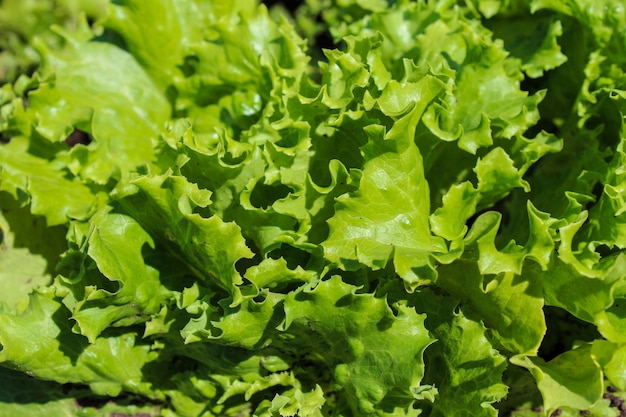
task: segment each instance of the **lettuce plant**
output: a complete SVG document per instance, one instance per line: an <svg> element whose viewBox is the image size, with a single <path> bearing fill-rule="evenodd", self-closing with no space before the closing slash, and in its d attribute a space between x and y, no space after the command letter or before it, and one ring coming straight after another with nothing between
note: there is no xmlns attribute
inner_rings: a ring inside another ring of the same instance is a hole
<svg viewBox="0 0 626 417"><path fill-rule="evenodd" d="M621 0L434 0L310 0L295 7L265 6L254 0L114 0L95 23L76 16L76 28L53 26L58 42L32 41L41 63L36 72L3 85L0 94L0 231L0 415L117 416L378 416L619 415L619 394L626 389L626 162L624 150L626 8Z"/></svg>

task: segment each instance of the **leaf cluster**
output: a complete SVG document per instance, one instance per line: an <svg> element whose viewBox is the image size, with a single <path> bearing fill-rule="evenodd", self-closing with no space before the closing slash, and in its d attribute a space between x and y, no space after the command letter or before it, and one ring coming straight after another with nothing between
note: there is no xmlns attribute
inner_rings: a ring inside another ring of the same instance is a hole
<svg viewBox="0 0 626 417"><path fill-rule="evenodd" d="M519 415L538 406L542 413L603 415L610 407L603 395L608 387L626 392L626 228L625 77L626 10L620 0L418 0L311 0L287 7L249 0L226 2L203 0L120 0L108 4L77 2L74 12L5 30L5 18L35 4L11 2L0 5L0 28L27 40L1 47L15 63L0 90L0 339L0 415L255 416L474 416Z"/></svg>

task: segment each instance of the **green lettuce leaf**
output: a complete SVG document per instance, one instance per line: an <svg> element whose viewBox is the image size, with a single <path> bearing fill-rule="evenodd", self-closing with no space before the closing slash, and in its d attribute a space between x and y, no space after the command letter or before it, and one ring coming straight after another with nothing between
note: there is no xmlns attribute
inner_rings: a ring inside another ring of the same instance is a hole
<svg viewBox="0 0 626 417"><path fill-rule="evenodd" d="M144 245L153 246L152 240L136 221L128 216L115 213L109 213L105 209L94 216L87 240L87 254L95 264L104 279L94 285L83 272L85 267L81 265L78 276L67 279L70 285L83 281L84 288L73 286L75 302L72 316L81 332L94 344L99 334L113 323L140 321L144 321L143 316L158 312L162 301L158 272L144 263L142 251ZM117 255L117 250L125 246L124 256Z"/></svg>
<svg viewBox="0 0 626 417"><path fill-rule="evenodd" d="M506 360L492 345L486 333L486 327L481 323L465 317L455 299L439 297L429 290L424 290L416 294L412 302L419 311L423 311L427 316L426 324L437 341L425 352L426 370L424 381L438 389L435 403L424 408L430 411L430 416L452 416L470 413L477 416L494 416L498 415L492 404L504 398L507 393L507 387L502 382L502 374L506 366ZM435 363L440 365L436 368L427 365Z"/></svg>
<svg viewBox="0 0 626 417"><path fill-rule="evenodd" d="M241 277L235 268L235 263L241 259L252 257L252 252L248 248L238 226L233 223L227 223L216 216L204 218L194 211L210 204L210 192L199 189L184 178L167 173L160 176L141 176L135 179L129 184L118 189L114 196L124 210L128 213L165 247L177 254L199 279L208 280L233 293L236 302L238 303L237 286L243 282Z"/></svg>
<svg viewBox="0 0 626 417"><path fill-rule="evenodd" d="M494 243L495 234L500 222L500 216L492 211L479 216L466 238L463 258L449 265L442 265L438 270L439 276L437 282L444 289L462 300L467 300L493 332L495 337L503 348L513 353L523 353L536 354L546 329L543 311L542 282L539 276L540 267L536 263L523 261L527 258L543 260L544 268L553 245L542 224L538 222L532 225L538 236L530 238L527 247L520 247L511 242L503 250L498 250ZM529 206L529 215L534 213ZM533 256L533 252L539 252L538 256Z"/></svg>
<svg viewBox="0 0 626 417"><path fill-rule="evenodd" d="M388 133L382 126L368 126L365 131L369 141L363 149L365 163L358 191L341 197L337 200L336 213L329 221L330 231L328 240L322 243L327 259L349 269L357 269L359 263L374 268L384 268L388 260L392 259L395 267L407 283L407 289L434 278L433 261L429 258L430 252L445 252L446 248L431 238L428 222L429 206L428 187L424 177L421 156L418 149L411 140L418 122L426 106L441 90L442 85L437 79L428 76L414 84L405 86L421 104L409 107L385 100L385 89L378 103L382 111L393 112L393 106L405 113Z"/></svg>
<svg viewBox="0 0 626 417"><path fill-rule="evenodd" d="M66 244L63 228L47 228L43 218L32 216L26 207L20 207L8 193L0 193L0 204L2 211L0 219L0 303L5 305L0 310L15 311L19 312L25 309L28 304L29 294L36 288L48 285L51 281L51 273L62 252L65 248Z"/></svg>
<svg viewBox="0 0 626 417"><path fill-rule="evenodd" d="M296 341L289 349L301 346L314 352L326 352L319 359L329 368L333 376L333 384L340 392L338 407L363 415L404 415L415 399L414 393L419 391L424 372L422 354L433 341L424 327L424 316L401 304L396 305L394 314L384 300L371 295L356 293L357 288L342 282L339 277L335 276L326 281L322 281L313 289L304 288L287 295L285 302L285 319L283 327L287 333L296 336ZM390 412L384 413L384 409L395 410Z"/></svg>
<svg viewBox="0 0 626 417"><path fill-rule="evenodd" d="M601 399L604 387L601 369L593 359L591 354L592 348L589 344L566 352L547 362L539 358L533 358L522 356L512 357L512 363L528 368L537 381L537 385L542 394L546 411L550 413L563 406L569 407L580 410L588 409Z"/></svg>
<svg viewBox="0 0 626 417"><path fill-rule="evenodd" d="M129 333L100 338L90 345L85 338L72 332L69 312L54 295L52 290L39 290L32 295L27 309L18 314L4 313L0 314L0 326L3 330L0 336L0 360L4 365L44 380L51 380L63 383L67 382L88 384L93 392L102 395L117 396L123 388L133 392L147 394L151 393L150 384L143 379L142 366L155 357L148 344L136 344L136 335Z"/></svg>
<svg viewBox="0 0 626 417"><path fill-rule="evenodd" d="M26 153L28 142L15 138L9 143L0 147L0 160L1 164L0 173L2 180L0 188L9 193L22 204L30 204L31 213L45 217L48 226L62 225L66 224L72 219L84 219L92 215L97 207L99 197L90 187L78 181L67 179L68 170L52 165L45 159ZM15 153L23 155L19 158L15 158Z"/></svg>

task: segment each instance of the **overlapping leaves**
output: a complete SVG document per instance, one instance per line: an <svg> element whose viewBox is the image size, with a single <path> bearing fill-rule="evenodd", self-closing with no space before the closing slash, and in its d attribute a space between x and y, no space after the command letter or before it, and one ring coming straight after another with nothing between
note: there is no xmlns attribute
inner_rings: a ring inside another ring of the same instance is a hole
<svg viewBox="0 0 626 417"><path fill-rule="evenodd" d="M506 396L506 361L530 372L549 412L564 406L581 410L595 406L607 380L622 389L626 384L619 370L624 358L624 246L624 58L614 52L622 40L624 19L614 1L597 10L580 1L383 2L310 2L296 13L300 28L253 1L235 2L161 0L151 3L127 0L112 3L100 30L83 23L72 33L57 29L63 48L37 44L43 60L39 73L2 87L0 194L7 211L1 219L0 266L0 289L20 295L0 297L0 364L43 380L75 384L77 395L106 397L162 415L344 416L497 415L496 404ZM562 309L568 317L591 326L599 336L567 347L549 360L540 355L553 329L545 323L546 306ZM311 52L297 33L323 30L324 24L343 47ZM48 410L68 409L65 393L52 390ZM303 13L321 13L323 24ZM36 244L49 235L49 248ZM15 399L4 395L0 407Z"/></svg>

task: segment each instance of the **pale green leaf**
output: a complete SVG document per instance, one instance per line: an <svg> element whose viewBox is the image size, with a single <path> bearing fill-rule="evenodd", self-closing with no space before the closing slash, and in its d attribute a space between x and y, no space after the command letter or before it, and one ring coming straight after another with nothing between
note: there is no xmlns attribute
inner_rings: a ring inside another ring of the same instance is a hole
<svg viewBox="0 0 626 417"><path fill-rule="evenodd" d="M356 288L343 282L336 276L326 281L322 281L313 289L304 288L290 294L285 298L285 331L297 337L297 346L325 353L322 357L323 362L331 368L335 387L341 390L340 402L348 406L352 412L361 415L389 415L376 413L379 408L406 410L414 400L411 388L419 387L424 371L422 355L424 350L433 341L424 327L424 316L405 306L398 305L395 315L384 299L377 298L370 294L355 294Z"/></svg>
<svg viewBox="0 0 626 417"><path fill-rule="evenodd" d="M510 359L514 364L527 368L532 374L543 397L546 410L550 413L563 406L581 410L588 409L601 399L604 389L602 371L592 358L592 345L584 345L575 349L566 352L547 362L540 358L520 355Z"/></svg>

